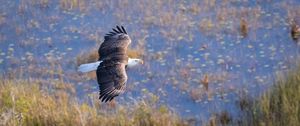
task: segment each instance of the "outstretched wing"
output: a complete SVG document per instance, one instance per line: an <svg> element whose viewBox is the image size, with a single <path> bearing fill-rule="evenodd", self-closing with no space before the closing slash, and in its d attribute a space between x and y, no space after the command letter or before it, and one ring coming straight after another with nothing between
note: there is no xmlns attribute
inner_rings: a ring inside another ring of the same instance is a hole
<svg viewBox="0 0 300 126"><path fill-rule="evenodd" d="M125 69L125 64L114 64L107 66L106 65L101 63L97 71L97 80L99 84L100 91L100 95L99 99L103 102L111 101L113 98L124 92L126 85L127 79L127 75Z"/></svg>
<svg viewBox="0 0 300 126"><path fill-rule="evenodd" d="M98 66L97 71L97 79L100 89L100 95L99 99L101 99L103 103L104 102L110 101L115 97L124 92L126 83L127 81L127 77L125 67L126 66L128 61L127 50L128 45L131 43L131 40L123 26L119 27L120 26L116 26L116 29L112 29L110 33L106 34L104 41L101 45L98 51L99 55L99 60L103 62Z"/></svg>
<svg viewBox="0 0 300 126"><path fill-rule="evenodd" d="M121 55L126 55L127 57L127 48L131 41L130 37L128 36L126 31L124 27L122 25L121 27L117 26L115 27L117 28L113 28L112 31L105 35L104 40L104 41L101 45L98 51L100 58L99 56L99 60L103 60L114 57L114 56Z"/></svg>

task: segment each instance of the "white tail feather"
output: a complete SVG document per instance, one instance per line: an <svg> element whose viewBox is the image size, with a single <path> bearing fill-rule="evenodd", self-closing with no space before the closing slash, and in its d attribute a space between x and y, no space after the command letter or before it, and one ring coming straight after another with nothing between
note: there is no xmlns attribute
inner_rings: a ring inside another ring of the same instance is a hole
<svg viewBox="0 0 300 126"><path fill-rule="evenodd" d="M81 72L85 73L88 72L97 70L98 67L102 61L98 61L93 63L82 64L78 67L78 71Z"/></svg>

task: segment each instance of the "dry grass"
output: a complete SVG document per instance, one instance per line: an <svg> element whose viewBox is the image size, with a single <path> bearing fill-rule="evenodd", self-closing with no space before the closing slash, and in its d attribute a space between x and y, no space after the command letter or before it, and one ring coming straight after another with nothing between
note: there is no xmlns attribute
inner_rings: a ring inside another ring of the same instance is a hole
<svg viewBox="0 0 300 126"><path fill-rule="evenodd" d="M246 99L243 97L239 104L240 107L243 112L242 120L237 121L239 125L253 125L266 126L264 125L273 126L277 126L286 125L293 126L300 125L300 84L300 67L298 70L291 72L286 76L281 75L277 77L277 81L273 88L272 88L267 92L262 95L258 100L253 101L249 99Z"/></svg>
<svg viewBox="0 0 300 126"><path fill-rule="evenodd" d="M210 117L209 121L206 125L212 126L223 125L228 125L251 126L284 126L282 125L291 126L296 126L300 125L300 82L300 66L297 70L289 73L284 76L282 75L278 75L276 83L271 89L262 95L257 99L250 98L246 94L242 93L239 101L237 105L240 108L241 112L238 118L233 118L228 112L224 111L220 113L214 114Z"/></svg>
<svg viewBox="0 0 300 126"><path fill-rule="evenodd" d="M119 106L112 110L111 109L105 110L102 109L104 105L100 104L96 96L91 98L93 103L89 106L86 102L80 103L76 96L72 95L66 88L62 88L53 90L53 87L44 83L57 83L52 80L27 80L9 79L1 78L0 87L0 125L129 125L152 125L162 125L166 126L183 125L188 125L165 106L161 106L151 105L146 102L142 102L129 106ZM58 82L62 85L66 84L63 82Z"/></svg>
<svg viewBox="0 0 300 126"><path fill-rule="evenodd" d="M210 118L208 124L205 125L209 126L220 126L218 125L225 126L230 125L233 119L227 111L222 111L221 113L217 114L213 114Z"/></svg>
<svg viewBox="0 0 300 126"><path fill-rule="evenodd" d="M206 73L201 81L201 85L202 83L203 85L204 86L206 91L208 91L209 79L208 75Z"/></svg>
<svg viewBox="0 0 300 126"><path fill-rule="evenodd" d="M97 48L93 48L86 52L82 52L76 57L77 65L88 63L94 62L98 60L99 59L98 50Z"/></svg>
<svg viewBox="0 0 300 126"><path fill-rule="evenodd" d="M241 19L240 22L240 33L242 37L246 37L248 34L248 25L245 19Z"/></svg>

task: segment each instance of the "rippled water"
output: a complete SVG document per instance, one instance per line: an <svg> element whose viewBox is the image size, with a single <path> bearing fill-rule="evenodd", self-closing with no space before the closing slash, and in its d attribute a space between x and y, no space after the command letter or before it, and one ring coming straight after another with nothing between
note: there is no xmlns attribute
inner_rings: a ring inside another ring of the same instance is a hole
<svg viewBox="0 0 300 126"><path fill-rule="evenodd" d="M255 96L267 89L274 81L277 72L287 71L294 68L300 51L297 42L291 40L289 20L298 19L300 2L296 0L282 1L239 1L231 0L226 2L218 0L214 2L205 1L201 2L194 1L182 2L174 0L166 1L138 1L142 3L135 1L118 1L114 3L109 1L98 2L93 0L72 6L63 7L59 0L46 3L39 2L7 1L1 0L0 5L0 65L1 73L6 74L19 69L25 69L33 72L23 73L25 77L38 77L47 78L49 74L45 71L62 67L63 79L76 85L76 91L79 97L92 93L97 95L98 87L95 79L77 78L85 75L76 72L76 59L79 54L98 47L102 40L103 35L116 25L123 24L126 28L133 41L131 48L140 51L141 56L145 61L144 65L129 70L128 90L125 94L117 98L120 104L130 104L136 100L158 97L158 104L165 104L184 116L201 118L205 118L210 114L226 110L235 115L238 110L236 105L240 95ZM208 89L201 82L206 74L209 80ZM242 31L242 20L246 20L246 33ZM54 75L54 78L59 78L59 75Z"/></svg>

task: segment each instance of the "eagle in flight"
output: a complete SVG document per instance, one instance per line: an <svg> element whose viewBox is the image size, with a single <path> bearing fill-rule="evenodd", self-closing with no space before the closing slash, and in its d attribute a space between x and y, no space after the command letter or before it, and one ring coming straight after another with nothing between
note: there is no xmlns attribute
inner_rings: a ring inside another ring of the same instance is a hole
<svg viewBox="0 0 300 126"><path fill-rule="evenodd" d="M100 46L98 51L99 57L99 61L92 63L83 64L79 66L78 71L85 73L86 72L96 71L97 79L99 86L100 90L100 94L99 99L103 102L107 102L113 100L117 96L124 92L128 78L126 73L126 69L135 66L139 64L143 64L143 60L140 59L130 58L127 55L127 49L131 41L131 40L124 27L115 26L117 28L113 28L112 31L105 35L104 42Z"/></svg>

